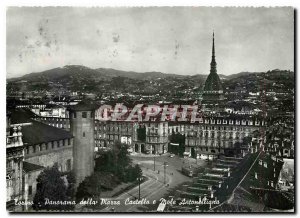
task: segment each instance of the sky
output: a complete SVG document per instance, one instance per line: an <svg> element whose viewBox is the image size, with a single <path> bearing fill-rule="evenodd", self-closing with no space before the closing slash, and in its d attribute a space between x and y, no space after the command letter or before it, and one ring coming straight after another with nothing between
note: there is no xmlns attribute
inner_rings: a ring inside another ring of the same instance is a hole
<svg viewBox="0 0 300 218"><path fill-rule="evenodd" d="M212 40L212 33L215 32L215 43L217 70L219 74L229 75L245 71L254 72L260 72L275 69L294 70L294 12L292 8L269 8L191 7L121 7L117 8L109 7L79 8L73 7L8 7L6 14L6 60L7 78L18 77L29 73L42 71L67 65L82 65L92 68L111 68L120 70L142 72L155 71L185 75L208 74L210 67Z"/></svg>

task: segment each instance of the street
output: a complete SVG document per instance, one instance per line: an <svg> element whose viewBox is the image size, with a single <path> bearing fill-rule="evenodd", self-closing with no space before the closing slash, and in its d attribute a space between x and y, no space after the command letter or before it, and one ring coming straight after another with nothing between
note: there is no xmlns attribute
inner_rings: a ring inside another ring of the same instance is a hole
<svg viewBox="0 0 300 218"><path fill-rule="evenodd" d="M140 185L140 200L145 199L150 203L148 204L153 204L154 200L158 201L162 197L172 188L182 183L192 181L191 178L186 176L181 173L181 169L182 165L188 162L195 164L195 159L186 159L180 158L176 156L172 158L168 156L155 156L155 172L154 169L154 157L138 156L131 156L134 163L139 164L143 172L143 175L149 179ZM107 212L111 211L120 212L128 212L132 211L137 212L142 210L143 205L137 204L130 204L125 205L125 200L129 198L129 199L134 200L138 199L139 192L139 188L137 185L136 187L121 195L116 198L121 201L121 205L115 206L109 206L105 208L102 212ZM202 160L198 160L197 163L200 166L204 166L206 163ZM166 178L164 178L164 162L167 162L166 173ZM166 184L164 184L164 179L166 180Z"/></svg>

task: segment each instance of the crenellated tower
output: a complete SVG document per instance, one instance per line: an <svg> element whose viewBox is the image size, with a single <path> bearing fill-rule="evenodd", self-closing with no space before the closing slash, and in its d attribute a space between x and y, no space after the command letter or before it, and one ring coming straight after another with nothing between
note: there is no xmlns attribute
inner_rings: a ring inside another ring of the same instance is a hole
<svg viewBox="0 0 300 218"><path fill-rule="evenodd" d="M94 171L94 159L95 139L95 135L94 131L95 125L95 105L91 104L91 102L83 101L78 104L70 107L69 106L70 115L69 120L70 118L70 126L71 132L74 137L73 152L73 162L74 170L76 178L76 186L78 186L86 177L91 175Z"/></svg>

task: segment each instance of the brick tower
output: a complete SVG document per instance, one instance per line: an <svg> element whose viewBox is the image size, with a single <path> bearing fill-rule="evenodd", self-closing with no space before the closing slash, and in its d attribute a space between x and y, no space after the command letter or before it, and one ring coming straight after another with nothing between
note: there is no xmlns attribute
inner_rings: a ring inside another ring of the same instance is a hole
<svg viewBox="0 0 300 218"><path fill-rule="evenodd" d="M76 187L85 179L85 177L89 176L93 173L94 169L94 161L95 135L94 131L95 121L94 115L95 117L95 105L90 104L92 103L85 101L83 101L78 104L74 106L69 107L70 116L70 130L74 137L73 150L73 162L74 170L76 178Z"/></svg>

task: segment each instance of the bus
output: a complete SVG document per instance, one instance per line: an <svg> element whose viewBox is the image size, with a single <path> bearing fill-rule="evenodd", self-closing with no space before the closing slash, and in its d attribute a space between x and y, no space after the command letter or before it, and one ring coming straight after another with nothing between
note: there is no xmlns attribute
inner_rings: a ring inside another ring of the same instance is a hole
<svg viewBox="0 0 300 218"><path fill-rule="evenodd" d="M182 173L187 176L192 177L193 177L194 171L194 169L190 166L183 166L182 169Z"/></svg>

